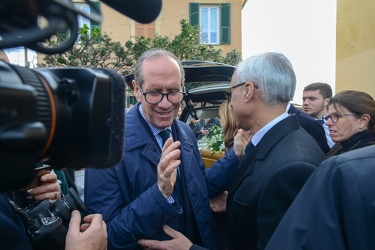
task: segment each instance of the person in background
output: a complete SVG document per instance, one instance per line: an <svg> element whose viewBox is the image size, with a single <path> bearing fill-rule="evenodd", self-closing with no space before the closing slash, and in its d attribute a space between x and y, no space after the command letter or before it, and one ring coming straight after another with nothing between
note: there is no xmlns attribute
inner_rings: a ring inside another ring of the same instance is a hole
<svg viewBox="0 0 375 250"><path fill-rule="evenodd" d="M146 238L160 240L171 238L163 232L162 225L167 224L186 235L191 242L213 249L214 245L212 225L212 213L210 208L209 199L223 192L228 188L230 181L237 169L240 159L243 154L243 148L237 150L236 143L234 149L206 170L199 151L195 135L189 126L176 118L180 106L184 96L184 71L180 62L172 53L164 49L152 49L143 53L138 60L135 68L133 84L134 92L138 102L131 110L126 113L125 126L125 144L123 160L113 168L103 169L86 169L85 176L85 202L89 213L101 213L108 226L108 243L110 249L143 249L138 244L139 239Z"/></svg>
<svg viewBox="0 0 375 250"><path fill-rule="evenodd" d="M232 77L231 86L227 91L236 119L238 127L246 131L250 130L253 134L251 140L246 147L245 154L229 187L226 208L228 218L230 245L230 249L234 250L253 249L263 249L286 211L304 184L317 167L326 157L316 142L300 125L295 115L288 115L285 108L293 97L296 85L296 77L290 61L281 53L270 52L252 56L239 64ZM143 246L153 249L198 249L193 246L178 232L166 226L165 231L174 239L169 241L158 241L143 239L138 242Z"/></svg>
<svg viewBox="0 0 375 250"><path fill-rule="evenodd" d="M232 108L229 101L225 100L219 107L219 112L220 124L221 124L224 137L225 155L233 146L234 142L234 138L238 130ZM227 216L225 211L220 212L213 212L213 222L216 250L224 250L229 249L228 224L226 218ZM227 196L227 190L223 195ZM214 203L210 199L210 204Z"/></svg>
<svg viewBox="0 0 375 250"><path fill-rule="evenodd" d="M327 155L329 157L370 145L375 143L375 101L370 95L364 92L352 90L347 90L338 93L333 97L330 100L328 104L328 114L323 117L327 126L328 126L332 140L336 143Z"/></svg>
<svg viewBox="0 0 375 250"><path fill-rule="evenodd" d="M319 145L322 151L326 154L330 149L329 144L328 146L327 140L323 126L320 125L314 118L298 109L293 104L289 103L287 107L287 112L290 114L295 114L302 128L306 130L315 140Z"/></svg>
<svg viewBox="0 0 375 250"><path fill-rule="evenodd" d="M197 140L199 140L204 136L208 135L209 133L209 131L204 128L206 124L205 120L203 119L197 120L191 119L192 126Z"/></svg>
<svg viewBox="0 0 375 250"><path fill-rule="evenodd" d="M220 120L218 117L213 117L209 119L208 120L204 128L205 130L209 131L208 135L210 135L210 129L214 126L216 126L221 127Z"/></svg>
<svg viewBox="0 0 375 250"><path fill-rule="evenodd" d="M219 113L220 123L223 131L224 137L225 152L227 152L233 147L234 139L235 136L238 130L238 128L236 124L236 120L234 115L232 106L228 100L226 100L220 105L219 109Z"/></svg>
<svg viewBox="0 0 375 250"><path fill-rule="evenodd" d="M277 227L266 248L267 250L316 249L326 250L333 249L375 249L375 211L374 207L375 195L375 145L373 145L334 156L324 161L311 176L302 189Z"/></svg>
<svg viewBox="0 0 375 250"><path fill-rule="evenodd" d="M232 106L228 100L226 100L219 106L219 114L220 122L224 136L225 154L228 153L234 144L234 139L238 131L238 129ZM214 228L216 249L219 250L224 250L229 249L228 225L227 220L227 215L225 211L214 212L215 207L211 207L214 211L213 216L213 224ZM250 139L251 132L248 132L246 136L246 140L244 143L245 147ZM214 200L220 197L216 197L210 200L211 206L214 206L215 202ZM226 198L227 194L227 190L222 196Z"/></svg>
<svg viewBox="0 0 375 250"><path fill-rule="evenodd" d="M305 113L313 117L324 129L328 145L331 149L334 144L330 136L328 127L324 123L322 118L327 112L327 106L329 101L332 96L332 89L330 85L326 83L319 82L315 82L308 85L304 88L302 100L303 100L303 109Z"/></svg>

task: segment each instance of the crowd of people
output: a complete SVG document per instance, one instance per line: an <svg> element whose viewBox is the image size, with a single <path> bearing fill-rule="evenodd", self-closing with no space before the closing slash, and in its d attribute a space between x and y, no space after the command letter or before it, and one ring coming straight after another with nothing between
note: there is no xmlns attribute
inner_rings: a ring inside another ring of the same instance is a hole
<svg viewBox="0 0 375 250"><path fill-rule="evenodd" d="M184 94L184 69L175 55L164 49L150 49L142 54L136 64L132 84L138 104L126 112L124 154L122 161L112 168L100 169L84 169L84 197L87 213L82 225L80 212L73 211L65 243L65 249L192 249L333 249L375 249L374 230L374 199L373 168L375 153L375 101L369 94L355 90L342 91L333 95L330 85L319 82L308 84L303 91L303 110L298 109L290 103L295 93L296 78L291 61L281 53L270 52L254 55L238 64L226 92L227 100L220 105L219 118L208 121L191 121L192 127L178 119ZM74 172L39 170L33 182L17 190L0 193L1 247L5 249L33 249L24 222L11 201L15 200L17 206L24 206L22 198L27 196L36 201L47 199L54 202L65 195L66 185L74 187ZM209 133L209 126L219 125L224 132L225 155L209 168L205 168L197 144L197 139Z"/></svg>

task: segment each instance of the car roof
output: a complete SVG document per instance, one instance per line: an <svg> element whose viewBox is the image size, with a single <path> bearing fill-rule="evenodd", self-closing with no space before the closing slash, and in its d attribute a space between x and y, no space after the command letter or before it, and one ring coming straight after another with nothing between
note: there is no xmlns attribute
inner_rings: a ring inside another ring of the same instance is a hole
<svg viewBox="0 0 375 250"><path fill-rule="evenodd" d="M181 63L185 71L185 84L196 83L202 83L225 82L230 82L232 75L235 70L234 66L224 64L215 62L201 61L182 61Z"/></svg>
<svg viewBox="0 0 375 250"><path fill-rule="evenodd" d="M214 62L208 61L190 60L180 61L185 71L185 84L188 85L194 83L200 83L204 85L215 83L221 83L225 82L229 83L232 75L235 70L235 67L230 65ZM127 85L132 88L132 84L131 83L134 78L134 73L125 76L125 80Z"/></svg>

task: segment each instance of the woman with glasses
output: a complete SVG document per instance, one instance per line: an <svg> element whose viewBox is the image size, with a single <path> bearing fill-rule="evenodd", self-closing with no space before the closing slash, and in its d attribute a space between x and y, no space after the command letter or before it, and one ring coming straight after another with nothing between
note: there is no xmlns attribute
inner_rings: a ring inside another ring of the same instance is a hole
<svg viewBox="0 0 375 250"><path fill-rule="evenodd" d="M328 153L328 157L370 145L375 143L375 101L369 94L360 91L348 90L337 93L334 97L332 97L328 104L328 114L322 117L329 129L332 141L336 143Z"/></svg>

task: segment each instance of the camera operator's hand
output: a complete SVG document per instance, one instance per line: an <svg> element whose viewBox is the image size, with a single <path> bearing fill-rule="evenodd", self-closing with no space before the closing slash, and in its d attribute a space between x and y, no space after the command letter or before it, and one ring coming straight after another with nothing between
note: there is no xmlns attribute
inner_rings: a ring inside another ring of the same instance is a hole
<svg viewBox="0 0 375 250"><path fill-rule="evenodd" d="M101 214L91 214L85 217L84 218L84 224L80 226L81 220L81 215L77 210L73 210L66 239L66 245L65 250L98 250L107 249L107 237L106 224L103 220Z"/></svg>
<svg viewBox="0 0 375 250"><path fill-rule="evenodd" d="M50 199L53 202L61 198L61 187L57 180L57 175L53 173L50 172L50 170L39 170L37 174L31 184L27 186L28 192L37 200L42 200L46 198Z"/></svg>

